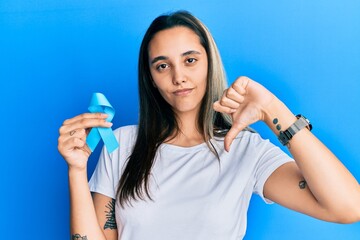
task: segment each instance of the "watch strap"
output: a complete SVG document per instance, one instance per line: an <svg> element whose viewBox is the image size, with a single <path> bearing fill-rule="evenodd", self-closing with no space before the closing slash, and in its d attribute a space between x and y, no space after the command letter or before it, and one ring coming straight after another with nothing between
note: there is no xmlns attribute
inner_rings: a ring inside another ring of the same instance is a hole
<svg viewBox="0 0 360 240"><path fill-rule="evenodd" d="M312 127L308 119L301 115L297 115L297 120L287 129L283 131L280 131L278 138L282 145L287 145L294 135L301 130L306 127L307 128L311 131Z"/></svg>

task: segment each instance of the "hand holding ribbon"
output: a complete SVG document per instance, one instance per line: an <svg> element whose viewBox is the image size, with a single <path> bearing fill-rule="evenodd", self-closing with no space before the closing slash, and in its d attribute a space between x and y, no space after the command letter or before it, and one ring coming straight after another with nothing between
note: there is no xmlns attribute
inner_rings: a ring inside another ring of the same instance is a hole
<svg viewBox="0 0 360 240"><path fill-rule="evenodd" d="M109 153L113 152L119 145L115 137L111 128L96 127L98 128L92 128L88 136L87 137L86 142L91 151L94 151L101 138L102 139ZM115 114L115 110L114 109L104 95L100 93L93 93L91 100L90 105L88 109L92 114L97 112L104 113L108 115L106 121L111 122Z"/></svg>

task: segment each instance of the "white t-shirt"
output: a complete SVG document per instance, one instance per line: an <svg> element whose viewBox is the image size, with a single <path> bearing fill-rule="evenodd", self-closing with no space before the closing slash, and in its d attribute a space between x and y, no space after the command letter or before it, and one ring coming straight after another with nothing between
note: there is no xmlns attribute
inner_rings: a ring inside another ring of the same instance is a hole
<svg viewBox="0 0 360 240"><path fill-rule="evenodd" d="M263 197L263 185L272 172L285 163L293 160L286 154L267 140L263 140L258 134L243 130L232 143L230 152L226 152L223 147L223 139L217 138L212 141L217 150L220 157L220 162L205 143L191 147L181 147L164 143L159 147L151 173L150 184L150 190L153 201L149 200L144 201L140 200L132 202L132 206L121 207L117 200L115 210L117 224L123 226L118 239L125 240L239 240L245 236L247 220L247 211L252 194L257 192L267 203L271 202ZM115 198L118 183L124 168L124 164L131 153L137 134L137 126L126 126L113 131L121 146L109 155L104 147L97 166L89 183L91 191Z"/></svg>

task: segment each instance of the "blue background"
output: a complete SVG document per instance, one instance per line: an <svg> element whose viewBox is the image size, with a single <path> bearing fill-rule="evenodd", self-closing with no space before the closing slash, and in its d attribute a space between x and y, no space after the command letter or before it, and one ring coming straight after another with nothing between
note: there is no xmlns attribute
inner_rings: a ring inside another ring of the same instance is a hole
<svg viewBox="0 0 360 240"><path fill-rule="evenodd" d="M153 18L165 12L181 9L190 10L209 27L220 49L230 83L239 75L246 75L262 83L284 101L294 113L301 113L311 119L314 126L314 133L331 148L356 177L360 179L359 139L360 99L360 2L356 0L284 1L177 1L127 1L113 0L93 1L77 0L49 1L31 0L0 0L0 101L2 108L0 120L1 132L0 179L1 183L0 226L0 239L41 239L50 237L54 239L69 239L69 207L66 164L57 152L58 129L65 119L86 111L92 92L103 92L117 111L114 121L114 127L136 123L138 115L137 80L137 60L138 50L143 34ZM360 223L348 225L327 223L293 212L275 204L268 206L255 196L250 205L247 239L360 239ZM277 143L275 136L261 123L253 125L263 136ZM93 171L100 151L100 145L89 160L89 175Z"/></svg>

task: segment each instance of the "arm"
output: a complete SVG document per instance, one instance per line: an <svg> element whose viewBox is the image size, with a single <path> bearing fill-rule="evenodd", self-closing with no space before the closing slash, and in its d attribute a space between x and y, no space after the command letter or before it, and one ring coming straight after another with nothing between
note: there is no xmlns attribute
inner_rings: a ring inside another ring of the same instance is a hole
<svg viewBox="0 0 360 240"><path fill-rule="evenodd" d="M94 239L105 240L106 238L100 227L99 223L97 219L96 213L90 191L88 185L87 175L86 170L82 171L74 170L69 168L69 179L70 201L70 225L71 239L78 240L78 239L87 240Z"/></svg>
<svg viewBox="0 0 360 240"><path fill-rule="evenodd" d="M289 149L296 163L286 164L275 171L268 179L264 187L264 195L270 199L284 206L320 219L328 221L346 223L360 221L360 187L357 181L345 167L330 150L315 137L307 128L301 130L290 140ZM287 129L296 119L287 107L279 100L275 98L266 110L265 117L265 122L277 136L279 132L273 123L273 119L277 118L281 127L281 131ZM299 183L303 180L307 181L301 189Z"/></svg>
<svg viewBox="0 0 360 240"><path fill-rule="evenodd" d="M277 169L269 178L265 184L264 189L264 195L268 198L284 206L320 219L329 221L346 223L360 221L360 189L359 185L355 179L330 150L325 147L308 129L303 129L294 136L290 142L290 151L296 163L291 163L285 164ZM230 88L225 91L221 99L213 104L216 111L227 113L231 115L233 120L233 125L225 138L225 148L228 152L232 141L243 128L259 120L264 121L272 130L278 136L279 130L275 127L280 123L280 130L285 130L296 121L296 117L284 104L265 88L259 84L245 77L241 77L234 82ZM277 118L279 122L275 125L272 121ZM307 186L300 188L299 183L304 180L301 184Z"/></svg>
<svg viewBox="0 0 360 240"><path fill-rule="evenodd" d="M70 209L71 239L75 239L90 240L94 239L99 240L105 240L106 236L103 232L98 221L94 204L88 185L87 172L87 162L91 152L86 144L86 137L91 127L110 127L111 123L106 122L107 115L103 114L94 114L86 113L65 121L59 130L60 135L58 141L58 149L60 153L64 158L68 164L68 168L70 197Z"/></svg>
<svg viewBox="0 0 360 240"><path fill-rule="evenodd" d="M121 231L120 227L122 227L120 225L116 223L115 214L115 199L113 199L104 195L97 193L93 193L93 199L96 213L99 224L103 231L105 235L107 240L117 240L118 238L118 228L120 232Z"/></svg>

